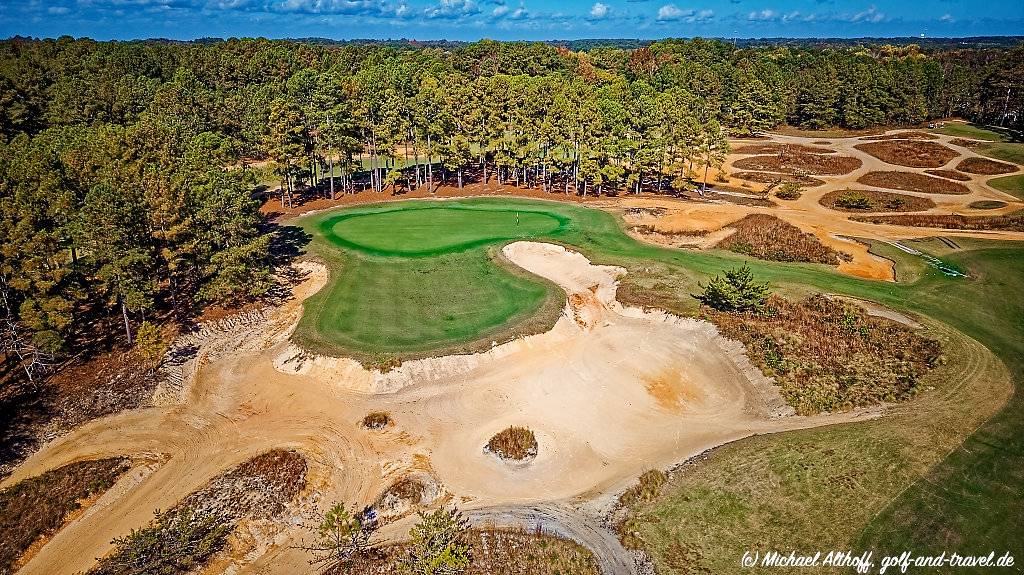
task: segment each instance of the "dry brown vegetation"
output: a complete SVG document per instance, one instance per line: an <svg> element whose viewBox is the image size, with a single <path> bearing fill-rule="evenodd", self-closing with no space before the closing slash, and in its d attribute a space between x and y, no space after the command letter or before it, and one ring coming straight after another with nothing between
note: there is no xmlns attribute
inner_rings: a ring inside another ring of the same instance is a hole
<svg viewBox="0 0 1024 575"><path fill-rule="evenodd" d="M820 198L819 203L824 206L834 210L850 212L864 211L883 212L904 212L923 211L937 206L931 199L897 193L866 190L836 190L825 194ZM849 201L853 199L858 201Z"/></svg>
<svg viewBox="0 0 1024 575"><path fill-rule="evenodd" d="M879 141L900 139L911 140L933 140L938 139L937 135L926 132L912 131L887 135L869 136L860 138L861 140L870 141Z"/></svg>
<svg viewBox="0 0 1024 575"><path fill-rule="evenodd" d="M128 458L112 458L73 463L47 472L39 476L24 480L0 492L0 556L0 574L13 573L15 564L25 551L39 538L52 535L62 527L68 514L78 509L82 500L104 493L130 466Z"/></svg>
<svg viewBox="0 0 1024 575"><path fill-rule="evenodd" d="M971 193L969 189L962 184L943 179L915 173L896 171L874 171L863 175L857 181L862 184L872 186L893 189L926 193L959 195Z"/></svg>
<svg viewBox="0 0 1024 575"><path fill-rule="evenodd" d="M89 571L89 575L134 575L142 573L159 573L163 575L192 572L203 565L227 544L227 537L240 519L269 520L280 516L306 485L306 462L302 456L293 451L273 450L252 458L211 480L200 490L192 493L170 510L156 513L153 522L116 541L114 550Z"/></svg>
<svg viewBox="0 0 1024 575"><path fill-rule="evenodd" d="M757 171L740 171L733 174L735 178L741 179L753 182L770 184L777 183L795 183L810 187L822 186L826 183L822 180L805 175L793 174L769 173Z"/></svg>
<svg viewBox="0 0 1024 575"><path fill-rule="evenodd" d="M891 320L868 315L859 305L817 294L796 303L773 295L761 312L731 313L702 308L705 315L726 337L742 341L750 357L767 376L774 377L784 397L801 414L841 410L907 399L917 392L918 378L940 361L941 348L938 342L922 336L910 328Z"/></svg>
<svg viewBox="0 0 1024 575"><path fill-rule="evenodd" d="M963 138L954 138L950 140L950 144L951 144L967 148L975 148L985 143L985 142L976 141Z"/></svg>
<svg viewBox="0 0 1024 575"><path fill-rule="evenodd" d="M970 181L970 176L954 170L936 169L927 169L924 173L936 176L953 180L962 181Z"/></svg>
<svg viewBox="0 0 1024 575"><path fill-rule="evenodd" d="M942 215L891 215L869 216L857 216L852 219L859 221L880 224L889 224L906 226L927 227L951 229L974 230L1024 231L1024 213L1018 212L1012 214L984 216L969 216L952 214Z"/></svg>
<svg viewBox="0 0 1024 575"><path fill-rule="evenodd" d="M836 150L827 148L803 145L804 144L786 144L769 142L763 143L746 145L733 149L733 153L744 155L783 154L807 153L814 154L828 154L835 153Z"/></svg>
<svg viewBox="0 0 1024 575"><path fill-rule="evenodd" d="M937 143L906 140L888 140L854 145L856 149L863 151L887 163L901 166L921 168L939 168L960 155L956 151Z"/></svg>
<svg viewBox="0 0 1024 575"><path fill-rule="evenodd" d="M472 529L465 535L470 548L471 563L462 575L599 575L596 561L588 550L575 542L543 533L518 530ZM404 545L371 549L346 565L338 565L325 571L323 575L392 575L397 572L400 559L408 552Z"/></svg>
<svg viewBox="0 0 1024 575"><path fill-rule="evenodd" d="M992 175L996 175L1016 172L1018 168L1012 164L1006 163L984 158L970 157L961 161L956 167L960 171L973 174Z"/></svg>
<svg viewBox="0 0 1024 575"><path fill-rule="evenodd" d="M1007 206L1006 202L995 200L981 200L972 202L968 206L969 208L982 210L999 209Z"/></svg>
<svg viewBox="0 0 1024 575"><path fill-rule="evenodd" d="M660 470L648 470L639 477L637 484L632 486L620 495L619 500L619 505L626 507L631 507L641 503L652 501L656 498L660 491L667 481L668 477L666 473Z"/></svg>
<svg viewBox="0 0 1024 575"><path fill-rule="evenodd" d="M715 246L765 260L789 262L805 262L838 265L846 255L820 243L817 238L774 216L763 214L751 214L726 226L737 230Z"/></svg>
<svg viewBox="0 0 1024 575"><path fill-rule="evenodd" d="M503 459L517 461L533 457L537 454L538 445L533 432L527 428L511 426L492 437L487 444L486 449Z"/></svg>
<svg viewBox="0 0 1024 575"><path fill-rule="evenodd" d="M781 153L776 155L762 155L743 158L736 161L733 165L736 169L790 174L837 175L848 174L863 165L860 159L848 156L840 156L809 153Z"/></svg>
<svg viewBox="0 0 1024 575"><path fill-rule="evenodd" d="M377 430L385 428L391 421L390 415L386 412L372 412L363 417L362 424L365 428Z"/></svg>

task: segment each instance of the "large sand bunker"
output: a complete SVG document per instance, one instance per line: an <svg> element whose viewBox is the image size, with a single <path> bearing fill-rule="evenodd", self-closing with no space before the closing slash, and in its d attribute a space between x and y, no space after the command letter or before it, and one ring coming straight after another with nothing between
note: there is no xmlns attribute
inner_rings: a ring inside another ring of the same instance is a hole
<svg viewBox="0 0 1024 575"><path fill-rule="evenodd" d="M504 255L514 263L561 286L568 296L565 313L551 331L509 342L479 354L412 361L387 374L367 371L351 360L333 360L301 354L286 340L302 310L297 303L326 283L322 267L304 263L310 277L296 288L296 299L244 329L215 334L198 343L195 376L185 380L181 404L124 413L90 423L44 447L16 471L7 484L69 462L114 454L159 454L160 463L146 474L133 475L103 497L103 513L88 514L72 522L33 558L22 573L70 574L84 569L110 549L110 540L146 523L153 509L170 507L204 481L253 454L276 446L301 451L308 457L310 482L324 500L371 504L394 482L411 475L430 477L439 495L484 518L494 509L576 509L582 503L591 513L607 511L614 496L646 469L669 466L716 445L753 434L839 422L865 416L865 412L813 417L792 416L773 385L749 364L738 343L723 339L710 323L621 306L614 298L620 268L592 265L584 256L553 245L519 241L505 246ZM491 436L511 425L525 425L535 432L539 451L527 464L510 464L487 454L483 448ZM296 527L277 536L267 552L243 569L261 573L291 573L305 565L307 555L292 546L303 533ZM615 540L600 533L596 516L573 512L591 527L566 526L594 548ZM388 411L394 424L382 430L366 430L361 419L372 410ZM385 536L403 533L398 528L381 531Z"/></svg>

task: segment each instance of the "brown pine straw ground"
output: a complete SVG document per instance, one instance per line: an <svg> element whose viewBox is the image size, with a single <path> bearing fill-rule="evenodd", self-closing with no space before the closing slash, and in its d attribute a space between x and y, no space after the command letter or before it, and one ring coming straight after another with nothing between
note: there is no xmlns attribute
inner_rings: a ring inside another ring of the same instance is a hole
<svg viewBox="0 0 1024 575"><path fill-rule="evenodd" d="M909 172L893 171L874 171L863 175L856 181L861 184L878 187L900 190L937 194L964 195L970 193L970 189L964 184L921 174Z"/></svg>
<svg viewBox="0 0 1024 575"><path fill-rule="evenodd" d="M849 212L911 212L928 210L936 206L935 202L928 198L912 195L861 189L851 190L837 190L824 194L819 201L820 204L833 210ZM852 208L841 204L848 203L853 198L862 198L868 201L868 207L862 209Z"/></svg>
<svg viewBox="0 0 1024 575"><path fill-rule="evenodd" d="M939 168L959 156L957 152L938 143L925 141L897 140L889 140L854 145L854 148L867 153L887 163L900 166L919 168Z"/></svg>

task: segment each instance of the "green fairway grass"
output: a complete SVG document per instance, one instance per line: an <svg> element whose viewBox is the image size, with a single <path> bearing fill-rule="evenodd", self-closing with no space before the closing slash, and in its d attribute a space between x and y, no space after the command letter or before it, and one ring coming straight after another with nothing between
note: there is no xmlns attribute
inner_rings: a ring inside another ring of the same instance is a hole
<svg viewBox="0 0 1024 575"><path fill-rule="evenodd" d="M1009 194L1019 199L1024 199L1024 174L1006 176L990 179L987 183L992 187Z"/></svg>
<svg viewBox="0 0 1024 575"><path fill-rule="evenodd" d="M996 131L971 124L954 122L951 122L940 128L933 129L934 132L952 136L959 137L996 142L1008 141L1007 136Z"/></svg>
<svg viewBox="0 0 1024 575"><path fill-rule="evenodd" d="M910 244L968 272L968 278L949 278L916 257L879 242L871 250L897 262L898 283L865 280L842 275L829 266L749 261L755 277L769 281L775 291L791 297L822 291L864 298L920 315L944 344L949 362L930 375L931 391L892 409L884 419L752 438L728 444L695 466L686 466L661 497L639 509L629 528L663 573L741 572L739 558L745 549L875 548L889 553L909 549L919 552L1008 550L1024 558L1018 527L1024 523L1024 399L1016 392L1007 407L983 424L979 414L994 408L1000 383L1009 377L1019 390L1024 378L1024 244L956 238L960 251L934 240ZM332 267L332 282L308 302L296 339L318 350L355 353L359 357L409 357L483 345L517 334L543 330L556 318L565 298L557 287L521 272L500 257L501 244L522 237L568 245L598 263L626 267L617 297L628 304L653 306L680 314L695 314L697 283L747 260L731 252L664 249L638 242L623 233L621 217L569 204L517 199L480 198L445 202L406 202L333 211L305 217L297 222L315 237L309 249ZM345 229L338 216L349 216L364 236ZM504 217L509 211L521 213L518 229ZM462 226L477 217L481 228L471 233ZM544 217L523 218L528 211L557 219L557 226ZM441 215L439 205L459 212Z"/></svg>

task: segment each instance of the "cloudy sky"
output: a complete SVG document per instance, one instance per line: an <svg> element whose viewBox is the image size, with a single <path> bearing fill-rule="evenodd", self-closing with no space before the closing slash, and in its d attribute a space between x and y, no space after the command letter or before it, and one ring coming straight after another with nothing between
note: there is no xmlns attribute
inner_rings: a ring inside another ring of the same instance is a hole
<svg viewBox="0 0 1024 575"><path fill-rule="evenodd" d="M475 40L482 38L527 39L710 37L763 37L960 36L1024 34L1024 0L997 0L985 2L983 11L976 0L907 0L900 2L866 2L859 0L53 0L0 0L0 38L18 35L45 37L68 35L102 39L232 37L255 36L271 37L392 38Z"/></svg>

